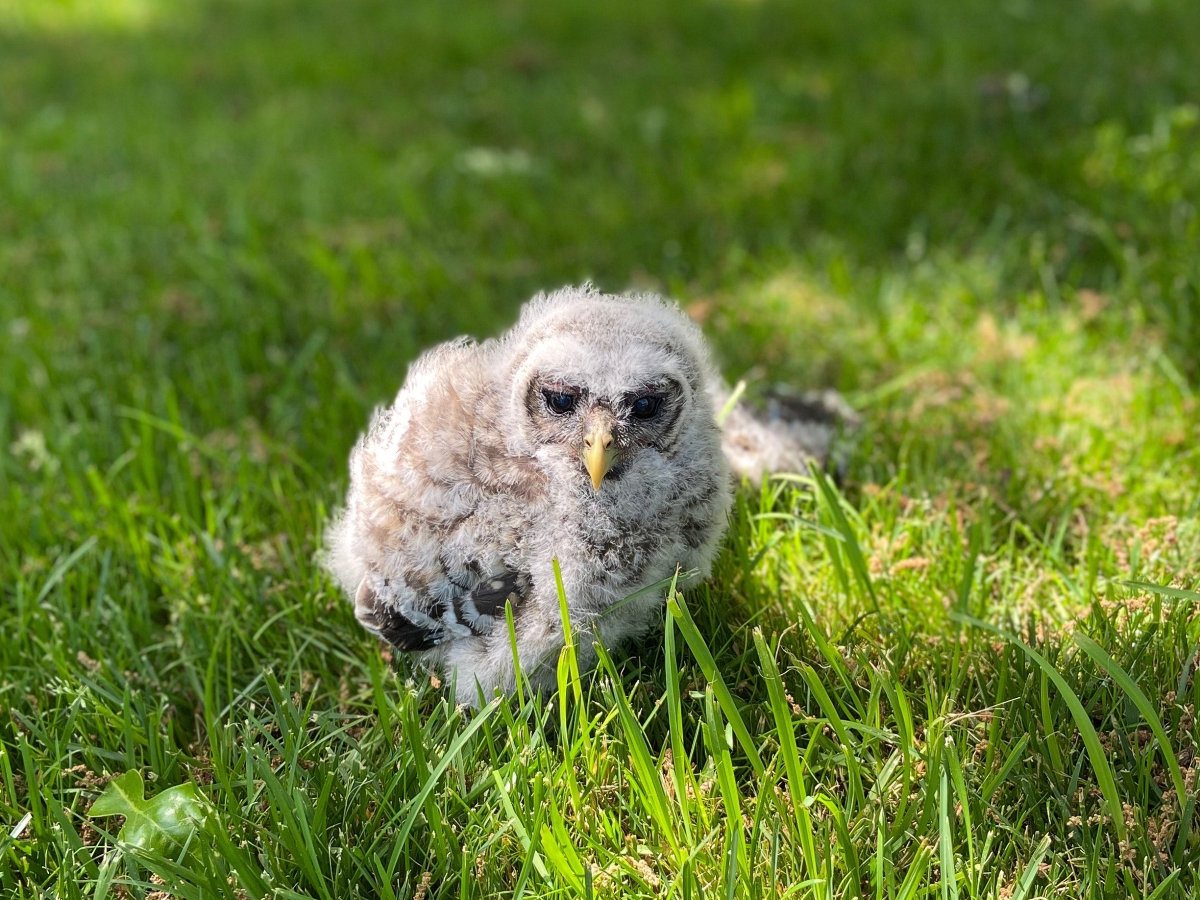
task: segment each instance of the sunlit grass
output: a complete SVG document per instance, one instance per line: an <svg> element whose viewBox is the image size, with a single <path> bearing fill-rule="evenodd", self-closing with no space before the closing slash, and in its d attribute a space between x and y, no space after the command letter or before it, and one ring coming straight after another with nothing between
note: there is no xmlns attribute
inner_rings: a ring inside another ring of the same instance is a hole
<svg viewBox="0 0 1200 900"><path fill-rule="evenodd" d="M0 5L0 29L12 29L18 32L55 33L85 31L139 31L171 20L185 0L5 0Z"/></svg>

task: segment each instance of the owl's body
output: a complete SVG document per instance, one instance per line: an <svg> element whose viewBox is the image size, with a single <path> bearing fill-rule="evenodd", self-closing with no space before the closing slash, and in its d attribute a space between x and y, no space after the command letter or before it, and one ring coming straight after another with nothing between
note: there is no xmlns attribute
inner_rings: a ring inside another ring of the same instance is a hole
<svg viewBox="0 0 1200 900"><path fill-rule="evenodd" d="M455 679L458 702L471 704L514 687L516 677L504 606L511 604L519 665L535 682L552 683L563 632L553 561L558 559L571 626L610 645L649 627L662 601L662 588L637 593L682 571L707 576L726 522L733 486L715 418L715 395L720 389L699 330L673 306L653 296L614 297L583 288L567 289L530 300L513 330L482 345L460 339L431 350L414 363L392 407L379 412L351 455L351 482L346 509L329 530L327 564L352 599L361 624L400 649L420 652L428 664ZM591 641L579 642L587 665Z"/></svg>

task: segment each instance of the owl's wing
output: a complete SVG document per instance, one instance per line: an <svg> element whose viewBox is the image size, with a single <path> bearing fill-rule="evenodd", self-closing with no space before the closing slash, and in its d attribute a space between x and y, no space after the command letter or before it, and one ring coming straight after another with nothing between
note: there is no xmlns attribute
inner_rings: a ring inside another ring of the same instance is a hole
<svg viewBox="0 0 1200 900"><path fill-rule="evenodd" d="M518 548L526 525L544 502L545 476L533 458L508 453L507 396L495 380L497 345L478 345L462 339L439 346L414 362L392 407L379 411L351 454L347 509L329 526L327 564L354 602L356 615L362 625L403 651L429 650L446 641L489 633L503 617L506 600L518 601L529 592Z"/></svg>
<svg viewBox="0 0 1200 900"><path fill-rule="evenodd" d="M528 580L518 573L504 572L433 604L415 602L411 589L394 579L378 577L369 573L362 579L355 596L355 614L362 625L402 651L428 650L451 638L476 636L489 633L504 619L506 602L518 606L528 589Z"/></svg>

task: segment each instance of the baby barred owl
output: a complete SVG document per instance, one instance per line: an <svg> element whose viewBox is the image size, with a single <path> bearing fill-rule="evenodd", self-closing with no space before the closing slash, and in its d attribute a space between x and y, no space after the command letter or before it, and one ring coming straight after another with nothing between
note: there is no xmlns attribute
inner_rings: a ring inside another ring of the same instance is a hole
<svg viewBox="0 0 1200 900"><path fill-rule="evenodd" d="M673 304L653 295L605 295L589 285L537 296L526 304L514 329L482 344L463 338L433 348L414 362L392 406L379 410L350 455L350 485L345 508L328 529L326 564L352 600L361 625L401 650L419 653L426 664L455 680L457 701L469 705L515 687L513 648L504 610L510 603L519 667L537 684L552 684L564 635L553 561L558 560L572 627L611 646L651 626L662 603L662 589L639 592L681 571L707 577L722 536L734 485L731 469L754 478L782 469L802 472L807 460L825 455L832 429L824 423L763 421L739 407L728 417L724 437L716 421L729 396L713 369L701 331ZM581 666L595 662L590 639L579 640Z"/></svg>

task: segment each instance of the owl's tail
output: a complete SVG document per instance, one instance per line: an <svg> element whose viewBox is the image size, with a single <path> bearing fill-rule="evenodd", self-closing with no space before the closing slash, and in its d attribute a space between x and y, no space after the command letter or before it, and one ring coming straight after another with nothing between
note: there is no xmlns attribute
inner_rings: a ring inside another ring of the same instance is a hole
<svg viewBox="0 0 1200 900"><path fill-rule="evenodd" d="M839 478L844 468L846 443L860 422L859 417L840 394L833 390L796 392L784 386L777 386L765 392L762 406L757 408L742 397L743 383L733 390L722 384L714 393L713 400L722 429L722 447L735 475L757 484L771 475L788 474L808 475L812 467L827 470Z"/></svg>

